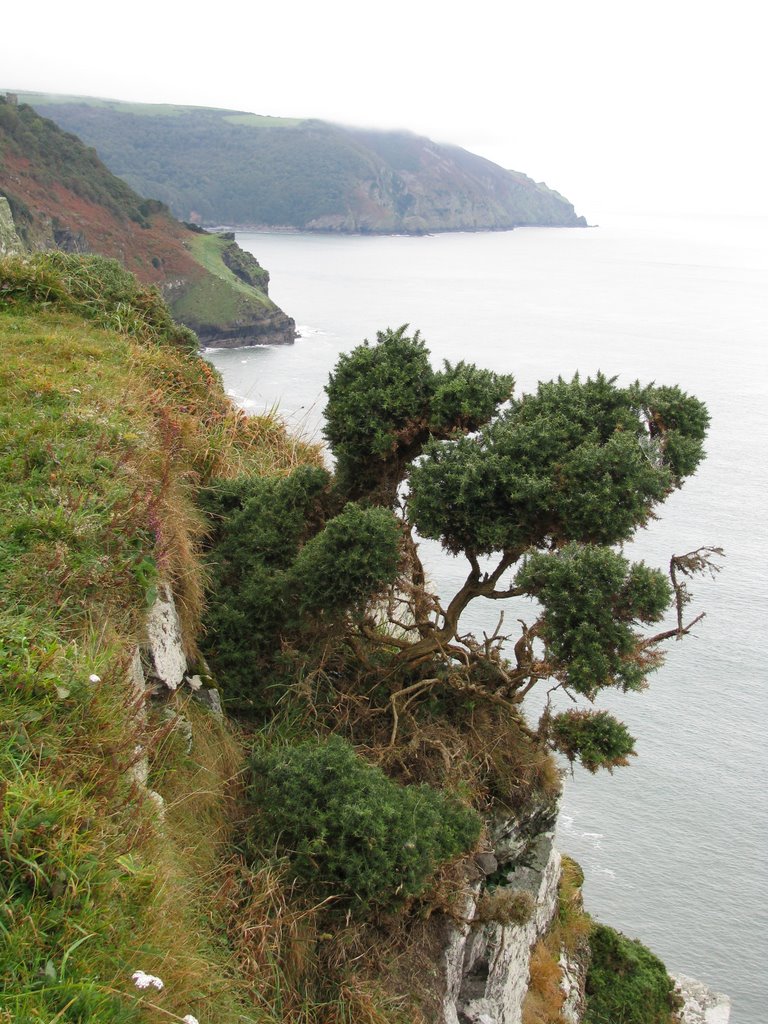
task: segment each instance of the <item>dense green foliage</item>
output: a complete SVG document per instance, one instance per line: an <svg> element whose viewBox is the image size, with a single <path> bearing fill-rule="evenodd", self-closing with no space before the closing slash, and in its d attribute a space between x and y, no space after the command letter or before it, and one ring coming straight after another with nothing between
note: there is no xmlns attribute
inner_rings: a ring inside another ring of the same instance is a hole
<svg viewBox="0 0 768 1024"><path fill-rule="evenodd" d="M500 375L461 363L453 366L446 362L442 371L432 370L427 349L418 332L411 337L406 334L407 324L398 329L378 332L375 346L366 342L349 353L341 356L327 386L326 426L324 432L336 458L339 484L347 493L360 494L379 490L381 497L394 499L394 489L402 480L408 463L419 454L425 442L432 436L445 437L477 429L492 417L500 404L511 395L514 380L508 375Z"/></svg>
<svg viewBox="0 0 768 1024"><path fill-rule="evenodd" d="M366 603L385 585L394 582L399 562L400 533L396 520L386 508L365 508L351 502L336 516L327 522L321 532L307 542L298 554L290 572L290 587L296 594L296 602L300 614L311 614L331 618Z"/></svg>
<svg viewBox="0 0 768 1024"><path fill-rule="evenodd" d="M515 581L524 593L537 598L543 607L540 635L546 644L551 669L575 692L591 698L603 687L614 686L625 691L643 689L647 666L637 653L642 637L633 627L635 623L656 623L671 604L671 587L665 575L640 563L631 564L621 555L608 548L571 543L553 554L533 553L518 573Z"/></svg>
<svg viewBox="0 0 768 1024"><path fill-rule="evenodd" d="M385 509L348 504L335 516L328 472L320 468L302 467L285 478L241 478L216 482L202 497L213 524L209 561L215 599L209 608L205 649L216 672L226 681L226 696L254 706L268 703L280 694L267 692L264 680L265 668L274 669L284 642L295 642L300 635L308 648L313 634L320 627L333 629L345 615L395 579L399 558L400 528L394 516Z"/></svg>
<svg viewBox="0 0 768 1024"><path fill-rule="evenodd" d="M457 443L432 443L427 450L427 459L410 473L412 519L422 536L439 538L451 552L493 553L566 542L612 544L625 540L650 517L654 505L660 502L694 470L703 455L702 443L708 420L703 404L675 389L620 387L600 374L593 380L558 381L539 385L537 393L517 400L479 436L462 439Z"/></svg>
<svg viewBox="0 0 768 1024"><path fill-rule="evenodd" d="M584 768L593 773L603 766L609 770L628 764L628 757L634 754L634 740L624 724L605 711L572 710L553 716L551 728L548 732L554 748L564 754L572 764L577 758Z"/></svg>
<svg viewBox="0 0 768 1024"><path fill-rule="evenodd" d="M681 616L681 588L656 569L629 561L615 549L654 517L656 507L692 473L702 458L708 415L702 403L675 387L620 385L606 376L538 384L536 392L510 401L513 379L462 363L434 371L423 339L402 326L341 356L327 386L326 435L336 459L336 475L318 484L317 505L289 504L299 479L257 484L265 499L248 498L239 511L228 510L224 529L232 539L214 539L212 562L219 598L211 615L210 654L243 694L254 690L261 670L276 663L276 640L291 645L311 624L327 658L330 632L352 629L348 646L336 656L335 669L353 686L362 673L369 694L379 672L381 693L389 694L396 735L399 692L410 706L439 687L505 701L511 713L539 679L592 702L605 687L639 691L662 661L661 641L688 632L680 617L677 630L648 635L643 628L660 622L676 599ZM592 771L624 765L633 751L633 737L611 715L572 710L553 716L548 707L539 728L540 739ZM475 598L499 600L511 597L535 599L534 623L525 626L510 655L499 635L480 643L461 629L461 615ZM469 561L468 578L448 603L429 593L412 534L413 528ZM396 579L398 539L402 548L401 572L386 604L371 601ZM282 562L268 566L273 532L287 546ZM403 525L399 539L388 508L396 507ZM490 557L491 567L481 571L478 556ZM245 530L240 518L247 517L254 531ZM707 558L690 562L701 570Z"/></svg>
<svg viewBox="0 0 768 1024"><path fill-rule="evenodd" d="M343 912L364 913L374 909L391 909L422 892L440 864L468 851L480 836L480 818L465 806L427 786L400 786L357 755L352 747L337 736L323 742L311 741L255 753L251 760L251 799L256 813L253 822L255 849L272 848L289 859L290 869L319 899L331 898L333 908Z"/></svg>
<svg viewBox="0 0 768 1024"><path fill-rule="evenodd" d="M672 982L663 963L637 940L631 940L608 926L596 925L590 935L591 960L586 981L587 1010L584 1024L670 1024L676 1003Z"/></svg>

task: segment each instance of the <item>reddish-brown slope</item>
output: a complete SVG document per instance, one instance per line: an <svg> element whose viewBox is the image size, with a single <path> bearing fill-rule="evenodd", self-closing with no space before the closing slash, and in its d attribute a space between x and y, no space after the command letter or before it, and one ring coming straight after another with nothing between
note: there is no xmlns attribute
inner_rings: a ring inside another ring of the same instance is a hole
<svg viewBox="0 0 768 1024"><path fill-rule="evenodd" d="M29 159L6 150L0 166L0 191L7 195L16 211L21 203L35 220L27 229L29 243L36 248L47 248L54 243L54 233L63 241L62 247L98 253L118 259L144 282L161 285L170 279L201 277L205 273L183 246L188 230L161 210L146 217L144 226L78 194L60 182L47 180L47 175L37 175ZM20 217L22 230L27 217Z"/></svg>

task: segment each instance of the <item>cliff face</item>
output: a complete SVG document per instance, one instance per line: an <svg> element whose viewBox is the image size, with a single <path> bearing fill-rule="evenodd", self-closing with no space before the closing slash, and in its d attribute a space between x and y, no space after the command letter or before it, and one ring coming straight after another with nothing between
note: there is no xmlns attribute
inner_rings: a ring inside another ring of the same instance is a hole
<svg viewBox="0 0 768 1024"><path fill-rule="evenodd" d="M382 133L345 129L349 137L376 155L368 171L345 199L345 210L316 217L305 226L312 229L378 233L387 232L419 233L445 231L505 230L518 226L586 226L585 218L577 216L573 207L564 197L518 172L505 170L491 162L457 147L439 145L426 138L404 133Z"/></svg>
<svg viewBox="0 0 768 1024"><path fill-rule="evenodd" d="M497 885L494 889L495 900L504 891L530 894L532 908L528 920L519 924L482 919L480 897L485 887L484 879L474 883L464 911L466 923L450 931L445 953L445 981L444 1024L521 1024L524 999L528 988L531 951L537 940L545 934L557 909L560 856L554 846L555 807L537 809L528 821L504 821L496 827L494 839L494 857L500 863L494 874Z"/></svg>
<svg viewBox="0 0 768 1024"><path fill-rule="evenodd" d="M5 199L17 232L17 243L1 242L3 246L20 243L28 251L60 250L72 253L95 253L117 259L144 283L158 286L171 305L177 319L199 332L205 344L291 343L295 337L295 324L267 296L268 273L231 241L192 231L174 219L160 202L143 199L107 169L95 154L74 137L38 116L29 106L9 104L0 96L0 193Z"/></svg>
<svg viewBox="0 0 768 1024"><path fill-rule="evenodd" d="M305 121L269 118L237 111L124 103L73 97L22 96L39 111L96 148L110 169L143 194L161 199L181 218L209 224L291 227L295 229L371 233L502 230L521 225L584 226L585 222L564 197L518 172L506 170L474 154L406 132L367 131L315 120Z"/></svg>

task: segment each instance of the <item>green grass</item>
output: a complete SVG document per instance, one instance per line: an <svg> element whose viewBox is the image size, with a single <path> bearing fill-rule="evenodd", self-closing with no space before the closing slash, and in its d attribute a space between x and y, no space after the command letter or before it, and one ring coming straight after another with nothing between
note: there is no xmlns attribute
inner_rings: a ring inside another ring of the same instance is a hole
<svg viewBox="0 0 768 1024"><path fill-rule="evenodd" d="M172 298L173 314L185 321L194 324L201 332L208 325L224 327L241 319L247 320L255 312L259 314L276 309L274 303L260 290L242 281L223 263L221 254L230 243L215 235L189 233L189 250L194 259L211 274L207 277L194 281L192 286Z"/></svg>
<svg viewBox="0 0 768 1024"><path fill-rule="evenodd" d="M232 243L215 234L190 233L190 252L198 263L237 292L250 298L259 300L266 306L273 305L265 295L244 282L233 273L222 261L222 253Z"/></svg>
<svg viewBox="0 0 768 1024"><path fill-rule="evenodd" d="M299 118L276 117L249 113L239 113L224 116L223 120L233 124L242 125L249 127L265 128L276 127L295 127L303 123L305 119Z"/></svg>
<svg viewBox="0 0 768 1024"><path fill-rule="evenodd" d="M0 89L0 92L15 92L20 102L45 105L61 105L80 104L92 107L108 109L120 113L151 117L180 117L190 113L197 113L202 111L223 115L221 119L230 123L256 127L293 127L301 124L304 118L295 118L277 117L246 112L230 111L225 108L213 108L201 106L160 103L138 103L98 97Z"/></svg>
<svg viewBox="0 0 768 1024"><path fill-rule="evenodd" d="M109 98L12 90L5 89L0 92L14 91L21 102L30 104L61 105L75 104L108 109L118 112L152 117L157 116L178 117L190 112L202 110L216 110L216 108L211 108L170 104L156 104L128 102ZM223 108L220 113L228 113Z"/></svg>
<svg viewBox="0 0 768 1024"><path fill-rule="evenodd" d="M256 1008L232 960L224 911L218 909L220 877L232 827L231 788L243 755L228 728L177 695L170 704L193 724L192 752L163 717L132 689L127 672L158 577L171 582L190 638L199 627L203 582L197 551L202 525L193 502L195 483L241 471L284 471L314 453L288 437L274 418L247 420L231 408L211 367L184 346L154 293L141 288L112 261L49 254L0 262L0 677L0 1004L15 1023L175 1021L190 1013L207 1022L274 1021L274 1016ZM142 754L147 756L151 782L166 799L166 823L130 771ZM136 990L130 976L136 969L160 976L166 984L162 992Z"/></svg>

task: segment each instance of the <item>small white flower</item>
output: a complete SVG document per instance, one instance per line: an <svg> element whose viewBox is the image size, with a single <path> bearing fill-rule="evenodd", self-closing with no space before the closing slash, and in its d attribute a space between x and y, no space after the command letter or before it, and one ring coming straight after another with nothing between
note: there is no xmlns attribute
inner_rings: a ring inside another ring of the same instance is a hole
<svg viewBox="0 0 768 1024"><path fill-rule="evenodd" d="M101 680L100 676L96 674L93 674L89 675L89 681L93 684L99 683Z"/></svg>
<svg viewBox="0 0 768 1024"><path fill-rule="evenodd" d="M132 973L132 978L137 988L141 989L145 989L151 986L161 991L164 987L163 981L158 977L140 970Z"/></svg>
<svg viewBox="0 0 768 1024"><path fill-rule="evenodd" d="M200 1024L197 1018L191 1014L186 1014L181 1020L186 1024Z"/></svg>

